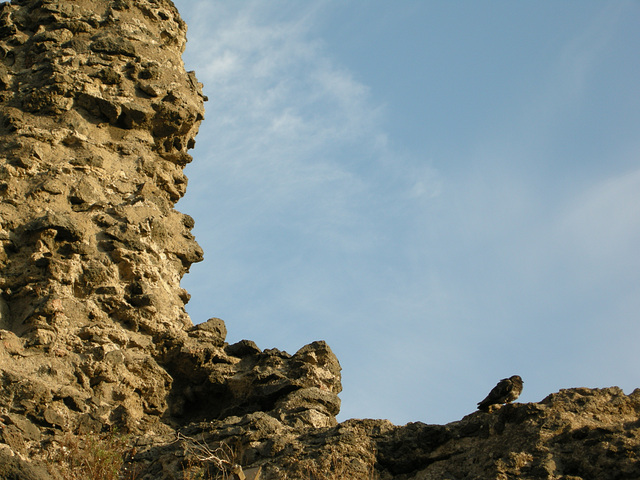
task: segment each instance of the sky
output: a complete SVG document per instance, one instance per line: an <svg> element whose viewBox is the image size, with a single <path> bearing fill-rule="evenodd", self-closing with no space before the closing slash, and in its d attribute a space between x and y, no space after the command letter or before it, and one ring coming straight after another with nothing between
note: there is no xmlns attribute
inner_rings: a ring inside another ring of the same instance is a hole
<svg viewBox="0 0 640 480"><path fill-rule="evenodd" d="M189 29L184 64L196 73L209 99L191 164L185 169L190 186L177 208L195 218L194 235L206 254L204 262L193 265L181 284L193 296L186 308L195 324L216 316L226 321L229 343L250 338L262 349L278 348L292 354L311 341L326 340L342 364L341 421L351 418L384 418L400 425L410 422L449 423L471 413L499 379L518 373L525 380L520 402L536 402L561 388L620 386L627 394L640 385L640 98L640 2L589 0L490 1L276 0L262 1L174 0Z"/></svg>

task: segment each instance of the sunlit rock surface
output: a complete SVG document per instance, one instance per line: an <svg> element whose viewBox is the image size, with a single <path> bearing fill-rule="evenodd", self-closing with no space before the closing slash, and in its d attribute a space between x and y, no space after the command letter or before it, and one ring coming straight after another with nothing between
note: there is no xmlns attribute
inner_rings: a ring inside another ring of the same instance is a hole
<svg viewBox="0 0 640 480"><path fill-rule="evenodd" d="M187 28L170 0L22 0L0 4L0 339L0 479L82 478L70 461L105 462L92 455L97 450L115 452L122 478L155 479L194 478L304 479L458 479L462 478L603 479L638 478L640 392L626 395L617 388L564 390L538 403L508 405L488 413L477 412L449 425L410 424L398 427L385 420L350 420L337 425L342 385L339 361L325 342L313 342L293 354L274 349L261 350L251 339L228 345L224 321L214 318L194 326L183 308L190 297L180 286L180 280L204 254L191 234L193 219L173 209L188 185L183 171L204 113L204 96L194 74L185 70L181 59Z"/></svg>

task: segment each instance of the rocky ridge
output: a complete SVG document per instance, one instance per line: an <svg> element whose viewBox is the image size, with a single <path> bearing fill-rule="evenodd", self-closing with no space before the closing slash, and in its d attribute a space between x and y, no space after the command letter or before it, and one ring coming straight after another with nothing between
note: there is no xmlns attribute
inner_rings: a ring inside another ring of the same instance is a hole
<svg viewBox="0 0 640 480"><path fill-rule="evenodd" d="M16 0L0 4L0 255L0 478L42 479L71 478L52 466L70 440L116 429L128 439L122 478L165 479L179 478L328 479L537 478L543 479L638 478L640 391L627 396L617 388L564 390L534 404L513 404L488 413L478 411L451 425L410 424L397 427L384 420L352 420L336 424L341 387L340 364L326 342L313 342L292 355L276 349L261 350L249 339L229 346L224 322L216 317L194 326L183 308L190 295L180 287L181 277L204 255L192 235L193 220L173 208L186 191L187 180L183 173L203 115L205 98L193 72L186 72L181 57L186 41L186 27L171 0Z"/></svg>

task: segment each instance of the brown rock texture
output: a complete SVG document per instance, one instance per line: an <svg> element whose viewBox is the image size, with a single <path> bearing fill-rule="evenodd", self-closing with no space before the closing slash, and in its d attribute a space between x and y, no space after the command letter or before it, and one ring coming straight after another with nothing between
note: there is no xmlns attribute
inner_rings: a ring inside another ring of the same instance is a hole
<svg viewBox="0 0 640 480"><path fill-rule="evenodd" d="M202 454L193 446L208 445L212 451L223 445L233 445L235 457L247 469L261 466L261 479L392 479L397 480L484 479L607 480L640 478L640 389L627 396L617 387L601 389L573 388L552 394L538 403L508 404L489 413L477 411L458 421L445 425L431 425L417 422L398 427L385 420L349 420L335 426L316 428L283 423L273 412L259 412L207 422L194 422L182 429L180 442L148 448L138 458L154 459L143 468L154 478L174 478L171 474Z"/></svg>
<svg viewBox="0 0 640 480"><path fill-rule="evenodd" d="M188 185L183 171L204 113L204 96L194 74L185 70L181 59L187 28L170 0L16 0L0 4L0 337L0 479L117 478L95 475L99 463L110 461L112 476L143 479L208 478L261 479L512 479L640 479L640 391L627 395L617 388L564 390L537 403L510 405L472 414L448 425L410 424L398 427L384 420L352 420L336 424L341 386L340 363L325 342L313 342L292 355L277 349L262 350L248 339L229 346L224 322L216 317L194 326L183 308L190 295L180 287L181 277L204 255L190 232L194 220L173 209Z"/></svg>
<svg viewBox="0 0 640 480"><path fill-rule="evenodd" d="M182 333L191 323L183 307L189 296L178 283L191 264L202 259L202 252L190 233L193 220L172 208L184 193L187 181L182 172L204 111L201 90L193 75L185 73L181 59L186 27L170 2L114 2L92 1L21 1L0 5L0 100L0 196L0 282L3 342L11 347L3 352L2 395L13 410L52 427L73 429L84 423L94 426L116 421L134 429L164 413L172 378L153 359L159 337Z"/></svg>

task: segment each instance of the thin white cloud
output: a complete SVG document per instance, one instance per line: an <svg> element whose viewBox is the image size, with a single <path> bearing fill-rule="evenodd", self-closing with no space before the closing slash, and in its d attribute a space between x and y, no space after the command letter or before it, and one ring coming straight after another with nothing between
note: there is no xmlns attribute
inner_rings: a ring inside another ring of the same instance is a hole
<svg viewBox="0 0 640 480"><path fill-rule="evenodd" d="M563 210L557 219L556 234L562 245L563 256L588 269L598 271L602 282L608 282L613 277L623 275L623 272L638 272L640 261L638 250L640 243L640 169L625 174L602 180L572 200Z"/></svg>
<svg viewBox="0 0 640 480"><path fill-rule="evenodd" d="M191 53L187 55L188 68L195 69L210 99L193 164L189 166L190 190L180 208L196 217L196 236L206 252L206 266L195 266L185 285L193 295L194 322L216 314L228 322L230 340L249 337L265 347L295 349L316 338L327 338L345 366L344 416L367 414L381 408L396 416L394 398L366 407L347 392L364 388L363 370L386 372L391 390L403 393L410 411L419 411L423 397L439 405L451 403L445 392L416 386L416 375L423 371L427 383L451 382L456 375L461 393L470 382L482 383L504 368L539 376L537 387L549 391L540 370L552 368L553 358L582 351L579 342L594 336L594 317L580 318L569 304L620 272L631 275L624 265L638 243L639 172L635 171L587 186L567 182L557 193L546 188L563 160L556 143L568 119L567 110L579 105L607 51L611 25L608 20L596 21L590 32L575 37L542 72L533 92L524 90L512 110L520 113L501 125L486 125L492 133L468 158L439 160L449 174L444 178L427 162L399 154L383 127L385 107L376 103L368 87L332 59L313 31L323 2L216 2L201 0L188 3L197 12L188 23ZM628 293L623 299L603 298L628 317L637 303ZM576 278L593 269L608 273L585 288L572 285ZM561 368L569 376L579 367L566 361ZM567 341L560 332L581 331ZM369 396L380 384L367 384ZM456 151L446 144L441 151Z"/></svg>
<svg viewBox="0 0 640 480"><path fill-rule="evenodd" d="M213 130L217 125L242 126L239 132L250 135L244 142L255 147L254 153L268 154L264 147L276 149L297 148L296 154L307 154L330 142L352 142L362 135L369 135L375 125L377 114L373 111L366 87L352 79L347 71L341 70L323 52L320 42L309 35L319 4L300 7L293 3L289 5L295 14L274 19L277 8L258 2L249 2L231 13L219 2L198 2L195 7L202 18L218 20L215 25L199 23L190 26L190 40L193 50L197 52L198 75L211 93L210 115L207 120ZM217 147L238 142L233 130L232 136L218 141Z"/></svg>
<svg viewBox="0 0 640 480"><path fill-rule="evenodd" d="M632 10L634 6L628 2L613 2L608 4L604 4L600 14L594 17L590 24L586 28L573 38L561 49L558 60L558 72L559 76L554 83L562 88L562 92L565 100L574 101L581 98L587 93L594 71L602 60L606 57L608 47L614 35L621 17Z"/></svg>
<svg viewBox="0 0 640 480"><path fill-rule="evenodd" d="M432 168L413 164L390 150L380 122L385 108L373 102L368 88L328 56L319 40L312 33L321 4L288 3L293 13L282 15L280 7L253 1L231 10L222 2L195 2L195 22L189 22L190 46L197 55L186 59L191 68L195 68L210 100L195 154L197 161L188 167L188 177L202 179L197 185L192 184L181 208L204 201L216 203L206 224L201 217L196 223L196 235L207 253L217 256L218 268L232 270L233 285L216 285L229 291L244 281L269 284L268 278L256 279L248 262L259 262L282 283L282 291L273 293L273 303L285 302L284 308L299 312L316 310L341 288L333 277L340 274L340 256L351 255L362 260L382 244L391 244L399 233L389 229L389 220L408 212L439 193L439 179ZM306 255L303 263L281 258L276 250L288 244L290 256ZM315 275L296 275L296 269L321 268ZM204 179L211 177L215 190L209 189Z"/></svg>
<svg viewBox="0 0 640 480"><path fill-rule="evenodd" d="M195 24L190 27L191 42L198 53L197 66L198 76L205 84L211 100L207 112L207 131L215 132L215 138L205 140L215 154L215 163L194 165L193 169L206 174L242 176L242 182L254 189L256 196L260 196L265 185L270 189L269 202L294 202L300 190L304 190L309 200L319 194L318 204L322 204L323 190L330 189L346 192L358 181L348 167L336 161L336 148L342 145L367 145L366 138L379 136L376 125L378 115L371 103L366 87L352 79L349 74L333 64L309 32L315 10L296 7L296 15L274 21L265 21L265 17L274 17L274 9L256 2L251 2L231 15L221 3L198 2L197 9L203 9L202 17L219 19L216 25Z"/></svg>

